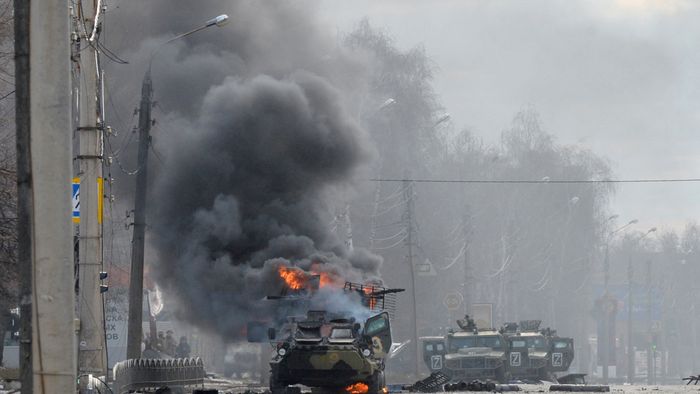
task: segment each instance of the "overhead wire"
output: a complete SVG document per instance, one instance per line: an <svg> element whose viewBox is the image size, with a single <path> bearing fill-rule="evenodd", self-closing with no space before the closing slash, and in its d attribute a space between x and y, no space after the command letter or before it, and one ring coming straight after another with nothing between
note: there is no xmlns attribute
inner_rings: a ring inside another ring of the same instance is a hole
<svg viewBox="0 0 700 394"><path fill-rule="evenodd" d="M371 178L366 181L373 182L403 182L426 183L460 183L483 184L606 184L629 183L695 183L700 182L700 178L661 178L639 179L613 179L591 180L569 180L565 179L535 180L518 180L510 179L500 180L478 179L435 179L421 178L413 179L391 178Z"/></svg>
<svg viewBox="0 0 700 394"><path fill-rule="evenodd" d="M9 92L1 97L0 96L0 101L4 100L5 99L11 95L15 93L15 90L11 90L13 91Z"/></svg>
<svg viewBox="0 0 700 394"><path fill-rule="evenodd" d="M151 151L152 151L154 155L161 164L165 164L165 162L160 153L156 150L155 146L156 145L152 143L148 144L150 145Z"/></svg>
<svg viewBox="0 0 700 394"><path fill-rule="evenodd" d="M392 236L388 237L380 238L375 238L374 241L377 242L382 242L392 240L402 235L404 235L406 234L406 230L405 229L401 229L400 231Z"/></svg>
<svg viewBox="0 0 700 394"><path fill-rule="evenodd" d="M502 274L508 267L513 259L513 256L514 255L510 254L505 257L505 260L501 266L498 270L491 274L487 274L486 276L490 279L492 279Z"/></svg>
<svg viewBox="0 0 700 394"><path fill-rule="evenodd" d="M379 201L377 201L378 204L382 204L399 197L411 186L399 186L396 191L393 192Z"/></svg>
<svg viewBox="0 0 700 394"><path fill-rule="evenodd" d="M440 270L446 270L452 267L465 253L468 247L468 243L466 242L465 241L462 247L457 255L449 264L444 267L439 267Z"/></svg>
<svg viewBox="0 0 700 394"><path fill-rule="evenodd" d="M9 85L13 86L16 84L12 81L9 81L4 78L5 77L0 77L0 81L7 83Z"/></svg>
<svg viewBox="0 0 700 394"><path fill-rule="evenodd" d="M119 56L107 48L104 44L99 41L96 41L97 45L98 48L102 50L101 53L110 60L115 63L120 64L129 64L129 62L120 58Z"/></svg>
<svg viewBox="0 0 700 394"><path fill-rule="evenodd" d="M382 216L390 212L396 208L405 205L406 201L402 199L393 205L387 208L385 208L381 211L374 214L374 216Z"/></svg>
<svg viewBox="0 0 700 394"><path fill-rule="evenodd" d="M372 250L386 250L391 249L397 246L407 239L408 237L408 233L406 233L402 238L393 244L389 246L381 247L373 247Z"/></svg>

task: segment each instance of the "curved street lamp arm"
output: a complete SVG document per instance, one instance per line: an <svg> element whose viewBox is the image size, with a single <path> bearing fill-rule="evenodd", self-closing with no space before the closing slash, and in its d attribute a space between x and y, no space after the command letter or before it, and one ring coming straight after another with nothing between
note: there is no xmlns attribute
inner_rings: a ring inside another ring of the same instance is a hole
<svg viewBox="0 0 700 394"><path fill-rule="evenodd" d="M168 44L172 42L190 35L210 27L215 26L222 26L226 24L229 18L227 14L223 14L209 20L203 25L189 31L180 34L173 37L162 43L152 51L149 58L148 67L146 75L146 78L150 78L151 71L152 67L152 63L155 56L160 50Z"/></svg>

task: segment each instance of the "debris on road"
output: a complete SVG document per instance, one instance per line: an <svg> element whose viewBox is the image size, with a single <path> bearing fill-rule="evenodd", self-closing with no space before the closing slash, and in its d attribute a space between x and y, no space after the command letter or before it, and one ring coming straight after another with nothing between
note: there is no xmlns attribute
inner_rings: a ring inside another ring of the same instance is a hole
<svg viewBox="0 0 700 394"><path fill-rule="evenodd" d="M431 393L443 391L443 387L450 379L443 373L439 371L433 373L425 379L418 381L411 386L407 387L408 391L416 392Z"/></svg>
<svg viewBox="0 0 700 394"><path fill-rule="evenodd" d="M607 385L586 385L564 384L556 384L549 387L549 392L610 392L610 387Z"/></svg>

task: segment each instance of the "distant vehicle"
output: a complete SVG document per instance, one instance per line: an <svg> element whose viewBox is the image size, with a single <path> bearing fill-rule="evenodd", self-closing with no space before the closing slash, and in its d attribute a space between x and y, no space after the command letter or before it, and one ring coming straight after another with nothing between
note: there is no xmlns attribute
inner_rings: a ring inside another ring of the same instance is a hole
<svg viewBox="0 0 700 394"><path fill-rule="evenodd" d="M422 337L423 347L423 358L431 372L441 371L453 381L490 380L505 382L509 380L508 372L505 363L506 359L507 343L503 335L498 331L492 329L486 330L478 330L472 319L468 318L458 321L461 331L450 330L445 337Z"/></svg>
<svg viewBox="0 0 700 394"><path fill-rule="evenodd" d="M540 329L541 320L526 320L519 323L507 323L502 330L508 342L508 369L512 379L529 380L544 380L556 382L557 378L555 372L566 372L573 361L574 356L573 339L557 336L555 330L549 329Z"/></svg>
<svg viewBox="0 0 700 394"><path fill-rule="evenodd" d="M573 338L558 337L555 330L539 328L540 321L536 320L523 321L519 323L506 323L500 330L488 329L479 330L468 315L464 320L458 320L459 331L450 330L444 337L422 337L423 359L431 372L441 371L453 381L490 380L506 383L512 380L540 380L557 381L555 373L567 371L573 361L574 355Z"/></svg>
<svg viewBox="0 0 700 394"><path fill-rule="evenodd" d="M567 372L574 359L574 347L573 338L557 336L555 330L544 330L545 334L549 340L550 346L550 362L548 365L548 370L553 373L560 372Z"/></svg>
<svg viewBox="0 0 700 394"><path fill-rule="evenodd" d="M535 380L550 380L548 373L547 366L549 359L549 348L547 339L540 332L518 332L511 334L507 334L506 338L508 345L508 369L512 378L516 379Z"/></svg>

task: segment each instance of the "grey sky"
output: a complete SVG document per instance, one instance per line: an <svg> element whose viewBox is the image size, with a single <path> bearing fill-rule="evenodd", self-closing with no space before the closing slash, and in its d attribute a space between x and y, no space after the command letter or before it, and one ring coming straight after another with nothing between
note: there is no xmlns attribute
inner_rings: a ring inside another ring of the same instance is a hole
<svg viewBox="0 0 700 394"><path fill-rule="evenodd" d="M697 110L700 101L700 2L677 0L542 1L464 0L355 0L351 1L319 0L319 15L326 23L330 34L349 30L361 18L367 16L372 24L386 29L403 49L423 44L437 67L435 89L457 128L468 127L488 143L497 143L500 132L508 126L514 114L526 105L532 105L540 112L546 131L556 135L558 142L583 146L609 159L616 178L673 178L700 177L700 135L700 115ZM660 229L682 229L685 222L700 217L700 184L619 185L610 210L621 215L621 221L639 218L639 230L658 225Z"/></svg>

